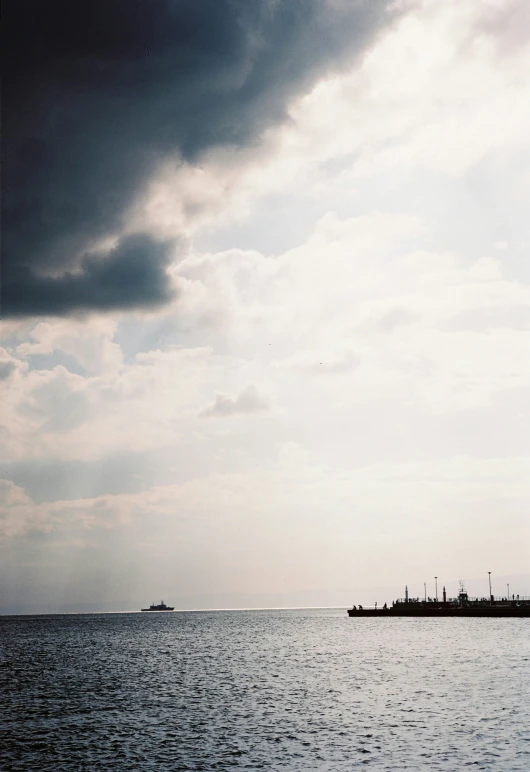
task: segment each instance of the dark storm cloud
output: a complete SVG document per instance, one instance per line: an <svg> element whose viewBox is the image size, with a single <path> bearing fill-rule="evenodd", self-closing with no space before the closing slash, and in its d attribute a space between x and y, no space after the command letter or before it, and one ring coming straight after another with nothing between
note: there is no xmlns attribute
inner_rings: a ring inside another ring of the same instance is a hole
<svg viewBox="0 0 530 772"><path fill-rule="evenodd" d="M156 306L173 296L165 271L172 242L160 243L143 234L123 238L118 246L106 253L89 254L83 257L79 271L75 273L67 272L58 277L36 276L28 265L11 266L8 284L9 296L6 300L7 310L12 315L53 314L60 315L75 311L121 309Z"/></svg>
<svg viewBox="0 0 530 772"><path fill-rule="evenodd" d="M326 72L352 60L391 19L387 0L84 0L4 0L2 24L3 114L3 192L2 293L4 315L66 313L81 308L111 309L165 303L170 295L158 246L144 239L141 261L137 248L124 243L98 267L93 256L86 256L96 239L119 232L124 213L160 160L172 155L188 160L196 159L203 150L218 144L244 145L257 137L264 128L283 119L286 102ZM131 257L131 274L125 279L127 256Z"/></svg>

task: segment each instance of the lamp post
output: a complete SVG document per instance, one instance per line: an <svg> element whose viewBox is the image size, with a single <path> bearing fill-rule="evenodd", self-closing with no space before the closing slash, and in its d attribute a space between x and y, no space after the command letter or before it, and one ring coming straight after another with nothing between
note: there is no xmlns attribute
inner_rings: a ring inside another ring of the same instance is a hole
<svg viewBox="0 0 530 772"><path fill-rule="evenodd" d="M507 587L507 599L510 600L510 587L508 582Z"/></svg>
<svg viewBox="0 0 530 772"><path fill-rule="evenodd" d="M490 605L492 601L492 597L491 580L491 571L488 571L489 585L490 603Z"/></svg>
<svg viewBox="0 0 530 772"><path fill-rule="evenodd" d="M437 582L437 576L435 576L435 596L436 602L438 601L438 597Z"/></svg>

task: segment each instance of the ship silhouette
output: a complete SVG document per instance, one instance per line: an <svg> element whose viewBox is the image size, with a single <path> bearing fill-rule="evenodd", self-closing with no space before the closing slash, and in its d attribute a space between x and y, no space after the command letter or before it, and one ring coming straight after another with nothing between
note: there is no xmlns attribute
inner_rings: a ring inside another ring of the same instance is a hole
<svg viewBox="0 0 530 772"><path fill-rule="evenodd" d="M144 608L140 610L142 611L173 611L174 607L167 606L164 602L163 600L158 604L153 603L149 608Z"/></svg>

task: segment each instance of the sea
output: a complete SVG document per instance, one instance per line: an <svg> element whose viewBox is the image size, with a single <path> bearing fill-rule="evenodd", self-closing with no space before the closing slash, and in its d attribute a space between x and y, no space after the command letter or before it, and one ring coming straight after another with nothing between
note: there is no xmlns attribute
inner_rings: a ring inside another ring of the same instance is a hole
<svg viewBox="0 0 530 772"><path fill-rule="evenodd" d="M4 772L119 771L236 770L385 770L494 770L498 772L530 772L530 619L348 619L345 609L300 609L0 617L0 770Z"/></svg>

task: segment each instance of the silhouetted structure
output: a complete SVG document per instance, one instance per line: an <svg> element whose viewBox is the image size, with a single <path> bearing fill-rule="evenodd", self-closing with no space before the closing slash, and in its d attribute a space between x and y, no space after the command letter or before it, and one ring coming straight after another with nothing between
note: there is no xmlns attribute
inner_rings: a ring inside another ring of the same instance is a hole
<svg viewBox="0 0 530 772"><path fill-rule="evenodd" d="M390 607L377 608L377 603L374 608L353 607L347 610L349 617L401 617L405 616L426 617L530 617L530 598L521 598L517 596L497 598L490 594L490 598L470 598L461 582L459 593L456 598L447 598L445 587L443 589L443 600L413 598L409 597L408 587L405 588L405 598L394 601Z"/></svg>
<svg viewBox="0 0 530 772"><path fill-rule="evenodd" d="M141 611L173 611L175 607L170 607L165 604L164 601L161 601L160 604L154 604L154 603L148 608L141 609Z"/></svg>

